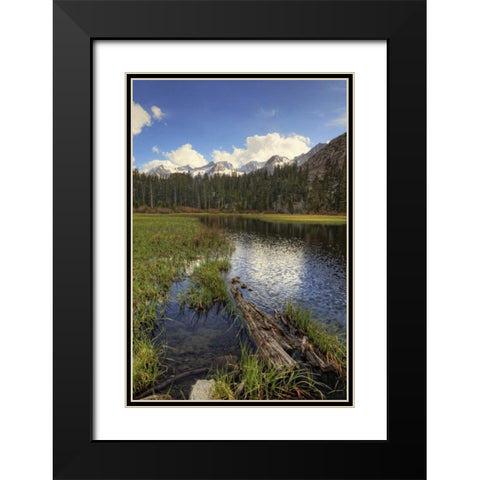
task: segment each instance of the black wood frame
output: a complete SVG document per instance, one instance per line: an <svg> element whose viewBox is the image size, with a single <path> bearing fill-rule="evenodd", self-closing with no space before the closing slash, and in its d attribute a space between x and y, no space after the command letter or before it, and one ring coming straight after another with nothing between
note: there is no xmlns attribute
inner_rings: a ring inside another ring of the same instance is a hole
<svg viewBox="0 0 480 480"><path fill-rule="evenodd" d="M424 0L284 0L187 0L183 1L155 0L54 0L54 402L54 478L123 479L169 478L176 479L274 479L289 478L356 479L421 479L426 477L426 94L426 5ZM92 186L92 45L96 39L117 40L160 39L201 40L386 40L388 55L387 261L387 303L388 439L383 441L92 441L92 396L93 374L92 339L93 307ZM409 215L408 227L400 221L407 211Z"/></svg>

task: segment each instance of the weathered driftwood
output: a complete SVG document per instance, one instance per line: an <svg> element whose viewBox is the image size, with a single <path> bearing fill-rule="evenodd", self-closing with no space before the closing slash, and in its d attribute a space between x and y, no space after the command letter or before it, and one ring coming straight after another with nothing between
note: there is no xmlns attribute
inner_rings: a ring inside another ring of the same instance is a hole
<svg viewBox="0 0 480 480"><path fill-rule="evenodd" d="M324 356L312 343L307 336L303 335L289 319L284 315L277 311L275 311L275 318L280 321L289 331L296 341L300 340L300 344L295 344L296 348L304 355L307 363L318 368L321 372L338 372L336 367L329 363Z"/></svg>
<svg viewBox="0 0 480 480"><path fill-rule="evenodd" d="M323 373L339 373L335 367L329 363L308 338L304 335L283 315L279 312L275 311L275 317L261 310L254 304L243 297L241 290L242 282L236 277L230 281L230 288L236 303L238 307L243 314L251 339L256 346L264 361L279 369L299 367L298 359Z"/></svg>
<svg viewBox="0 0 480 480"><path fill-rule="evenodd" d="M238 279L234 278L230 283L232 293L237 305L242 312L246 322L251 339L255 344L264 360L270 363L277 368L281 369L294 367L296 364L295 360L284 350L289 344L283 340L279 325L272 316L260 310L251 302L245 300L241 292Z"/></svg>
<svg viewBox="0 0 480 480"><path fill-rule="evenodd" d="M166 380L143 392L135 397L135 400L139 400L155 394L166 388L176 381L194 375L202 374L208 371L210 367L203 367L197 369L191 370L181 373Z"/></svg>

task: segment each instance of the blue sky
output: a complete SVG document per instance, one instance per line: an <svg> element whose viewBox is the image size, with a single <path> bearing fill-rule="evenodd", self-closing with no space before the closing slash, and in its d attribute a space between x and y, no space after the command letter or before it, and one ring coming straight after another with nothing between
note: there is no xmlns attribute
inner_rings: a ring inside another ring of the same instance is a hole
<svg viewBox="0 0 480 480"><path fill-rule="evenodd" d="M346 131L346 80L212 80L133 80L132 124L134 165L140 170L154 166L160 162L168 161L176 165L200 166L211 161L229 161L237 167L252 160L264 161L276 154L291 158L304 152L319 142L326 142Z"/></svg>

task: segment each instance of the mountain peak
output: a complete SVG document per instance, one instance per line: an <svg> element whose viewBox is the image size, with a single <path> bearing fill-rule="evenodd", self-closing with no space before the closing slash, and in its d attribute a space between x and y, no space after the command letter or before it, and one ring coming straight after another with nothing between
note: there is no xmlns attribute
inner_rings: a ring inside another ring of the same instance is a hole
<svg viewBox="0 0 480 480"><path fill-rule="evenodd" d="M143 173L163 177L167 177L174 173L187 173L193 176L202 176L206 174L210 176L218 174L221 175L238 175L247 174L264 168L270 175L273 174L275 168L279 168L296 163L299 166L305 165L320 152L326 148L337 144L342 135L327 143L318 143L307 152L297 156L291 160L287 157L276 154L271 156L268 160L262 161L252 160L236 169L231 162L225 161L221 161L217 162L211 161L203 166L194 168L189 165L183 166L179 166L167 160L161 162L161 164L144 171Z"/></svg>
<svg viewBox="0 0 480 480"><path fill-rule="evenodd" d="M266 162L265 161L261 162L254 160L248 162L239 168L238 171L242 173L250 173L254 171L258 170L264 167Z"/></svg>
<svg viewBox="0 0 480 480"><path fill-rule="evenodd" d="M326 143L318 143L307 152L303 154L297 156L291 161L297 163L297 165L301 166L302 165L306 162L315 154L322 149L328 144Z"/></svg>
<svg viewBox="0 0 480 480"><path fill-rule="evenodd" d="M262 168L265 168L269 174L273 174L274 169L278 167L283 167L286 165L290 164L290 161L288 157L276 155L271 156L266 162L264 167Z"/></svg>

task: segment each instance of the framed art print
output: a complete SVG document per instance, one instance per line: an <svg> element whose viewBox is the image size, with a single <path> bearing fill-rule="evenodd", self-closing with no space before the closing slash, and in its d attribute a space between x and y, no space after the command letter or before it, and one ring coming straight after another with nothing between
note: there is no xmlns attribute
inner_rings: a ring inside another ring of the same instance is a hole
<svg viewBox="0 0 480 480"><path fill-rule="evenodd" d="M68 478L425 478L425 1L334 2L218 1L67 1L54 1L54 477Z"/></svg>
<svg viewBox="0 0 480 480"><path fill-rule="evenodd" d="M352 266L352 200L353 78L352 74L286 75L187 75L127 74L127 172L127 267L127 405L225 405L292 405L305 402L310 405L353 405L352 342L353 335L351 270ZM222 143L245 145L230 149L214 148ZM322 142L321 135L333 136Z"/></svg>

